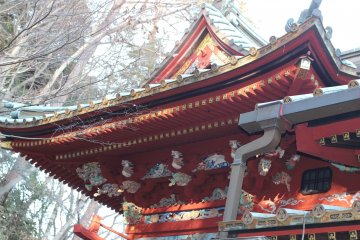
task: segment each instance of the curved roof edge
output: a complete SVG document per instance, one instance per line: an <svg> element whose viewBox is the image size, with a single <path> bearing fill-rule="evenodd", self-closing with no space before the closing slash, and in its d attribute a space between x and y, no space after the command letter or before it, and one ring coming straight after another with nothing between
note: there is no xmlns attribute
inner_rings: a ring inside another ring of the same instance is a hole
<svg viewBox="0 0 360 240"><path fill-rule="evenodd" d="M182 87L195 83L209 80L209 78L213 78L225 74L230 73L247 65L259 63L258 59L269 59L265 56L272 56L274 52L285 51L284 45L289 49L299 37L313 29L312 34L299 42L309 41L317 45L316 53L319 53L326 63L331 79L338 84L346 84L349 80L358 78L355 68L345 65L337 55L329 39L326 38L326 32L318 18L311 18L297 27L296 31L291 32L277 39L273 42L257 50L251 54L242 58L234 57L230 63L220 66L215 69L209 69L196 75L192 74L182 75L177 79L168 79L159 84L149 84L143 88L135 89L127 93L120 93L110 96L98 101L92 101L87 104L81 104L69 107L61 111L57 111L54 109L46 109L53 113L44 113L43 111L36 116L32 115L32 117L24 116L17 119L6 117L0 117L0 128L10 130L23 129L29 129L36 126L42 126L56 122L76 117L84 116L96 110L110 108L118 108L127 104L136 103L140 101L147 101L156 97L164 94L168 96L170 91ZM22 110L20 106L15 110ZM285 52L289 53L290 49Z"/></svg>
<svg viewBox="0 0 360 240"><path fill-rule="evenodd" d="M193 46L205 29L207 29L216 42L221 46L221 48L231 55L240 56L244 56L249 54L249 51L252 47L259 48L265 45L266 41L253 31L248 21L237 12L230 20L226 17L225 17L223 13L213 6L205 3L200 11L199 18L195 20L185 32L184 36L179 40L174 48L156 69L152 73L149 78L143 85L150 83L156 83L169 77L169 68L175 68L174 64L180 59L184 57L187 53L191 51Z"/></svg>

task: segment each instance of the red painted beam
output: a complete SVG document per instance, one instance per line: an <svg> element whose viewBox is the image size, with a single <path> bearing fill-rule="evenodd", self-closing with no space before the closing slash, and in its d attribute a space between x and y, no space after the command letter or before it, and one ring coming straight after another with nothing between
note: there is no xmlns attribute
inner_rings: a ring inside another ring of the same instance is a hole
<svg viewBox="0 0 360 240"><path fill-rule="evenodd" d="M319 142L320 138L325 137L329 137L333 135L340 135L344 132L354 132L356 126L359 126L360 121L359 117L354 119L346 120L328 124L324 124L319 126L312 127L308 127L307 124L303 124L296 126L296 134L297 150L304 153L335 162L344 164L352 166L359 166L355 153L354 149L336 147L322 146Z"/></svg>
<svg viewBox="0 0 360 240"><path fill-rule="evenodd" d="M342 226L333 226L329 227L309 228L305 228L305 234L317 234L321 233L338 232L342 232L360 230L360 225L346 225ZM303 230L302 229L298 229L288 230L290 229L282 230L275 230L271 231L261 231L257 232L247 233L238 234L238 237L244 237L265 236L275 236L294 235L301 235Z"/></svg>
<svg viewBox="0 0 360 240"><path fill-rule="evenodd" d="M84 240L104 240L106 239L102 238L95 233L90 231L79 224L75 224L74 227L73 231L75 235L76 235Z"/></svg>

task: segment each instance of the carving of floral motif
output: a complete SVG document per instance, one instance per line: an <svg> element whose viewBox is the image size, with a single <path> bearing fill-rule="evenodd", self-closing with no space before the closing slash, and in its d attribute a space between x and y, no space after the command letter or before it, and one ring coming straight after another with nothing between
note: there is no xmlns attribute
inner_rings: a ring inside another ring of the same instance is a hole
<svg viewBox="0 0 360 240"><path fill-rule="evenodd" d="M82 167L77 168L76 171L79 177L85 182L89 182L91 184L86 184L85 187L88 191L91 191L94 186L98 186L106 182L106 179L102 176L100 167L99 163L95 162L90 162L92 163L87 163L82 165Z"/></svg>
<svg viewBox="0 0 360 240"><path fill-rule="evenodd" d="M172 158L173 156L172 167L176 169L180 169L182 168L184 164L182 154L181 152L172 150L171 152Z"/></svg>
<svg viewBox="0 0 360 240"><path fill-rule="evenodd" d="M173 186L175 185L180 186L184 186L188 185L188 183L192 180L191 176L184 173L179 173L181 172L172 174L172 178L170 178L170 181L169 186Z"/></svg>
<svg viewBox="0 0 360 240"><path fill-rule="evenodd" d="M229 143L229 145L231 149L231 156L234 160L235 156L235 153L237 149L241 146L241 143L239 141L235 140L230 140Z"/></svg>
<svg viewBox="0 0 360 240"><path fill-rule="evenodd" d="M266 157L276 157L281 159L281 157L282 159L285 153L285 149L284 151L279 145L275 151L271 152L265 154Z"/></svg>
<svg viewBox="0 0 360 240"><path fill-rule="evenodd" d="M100 189L99 188L97 194L99 195L103 194L107 194L109 197L113 197L120 196L122 190L121 190L117 184L105 183L107 184L102 185Z"/></svg>
<svg viewBox="0 0 360 240"><path fill-rule="evenodd" d="M124 181L121 186L121 189L125 190L129 193L133 194L137 192L140 188L142 186L138 183L134 181L128 180L126 181Z"/></svg>
<svg viewBox="0 0 360 240"><path fill-rule="evenodd" d="M175 194L171 194L169 198L163 198L158 202L160 203L149 206L152 208L166 207L178 204L185 204L185 202L180 201L176 200L176 198Z"/></svg>
<svg viewBox="0 0 360 240"><path fill-rule="evenodd" d="M288 170L290 170L294 169L296 165L300 160L300 155L296 154L293 154L286 162L285 164Z"/></svg>
<svg viewBox="0 0 360 240"><path fill-rule="evenodd" d="M220 188L215 188L213 191L211 196L210 197L206 197L202 200L203 202L210 201L222 200L226 198L228 189L228 187L224 187L226 188L224 190Z"/></svg>
<svg viewBox="0 0 360 240"><path fill-rule="evenodd" d="M171 222L186 221L190 220L201 219L212 218L222 216L221 212L219 211L223 211L224 207L218 207L220 208L207 209L178 212L168 212L159 214L149 215L145 216L144 222L148 224L155 223Z"/></svg>
<svg viewBox="0 0 360 240"><path fill-rule="evenodd" d="M345 203L350 204L348 200L349 194L346 192L342 192L344 193L337 194L333 194L329 196L319 198L320 201L325 201L329 202L340 201L347 202Z"/></svg>
<svg viewBox="0 0 360 240"><path fill-rule="evenodd" d="M122 164L123 168L122 173L123 176L127 177L127 178L132 176L134 172L133 167L133 163L129 162L131 161L126 160L122 160Z"/></svg>
<svg viewBox="0 0 360 240"><path fill-rule="evenodd" d="M270 160L263 158L259 161L258 167L258 171L261 176L266 176L268 173L271 167L271 160Z"/></svg>
<svg viewBox="0 0 360 240"><path fill-rule="evenodd" d="M123 205L124 216L125 220L125 224L136 224L141 222L142 214L142 209L134 204L129 202L124 202Z"/></svg>
<svg viewBox="0 0 360 240"><path fill-rule="evenodd" d="M274 184L278 185L281 184L285 184L287 188L288 191L290 191L290 184L291 178L289 174L285 172L279 172L275 174L272 179Z"/></svg>
<svg viewBox="0 0 360 240"><path fill-rule="evenodd" d="M142 179L155 178L167 177L172 175L172 172L169 170L167 165L162 163L158 163L148 171Z"/></svg>
<svg viewBox="0 0 360 240"><path fill-rule="evenodd" d="M229 164L225 159L224 155L217 154L213 154L208 156L202 161L202 162L198 164L197 168L194 169L193 172L204 170L208 170L220 168L229 167Z"/></svg>

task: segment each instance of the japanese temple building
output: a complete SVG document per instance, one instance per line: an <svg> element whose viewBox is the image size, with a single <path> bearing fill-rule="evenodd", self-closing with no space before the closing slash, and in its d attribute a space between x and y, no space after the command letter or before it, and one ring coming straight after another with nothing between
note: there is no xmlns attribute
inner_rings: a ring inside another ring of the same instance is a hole
<svg viewBox="0 0 360 240"><path fill-rule="evenodd" d="M91 226L75 225L74 232L83 239L102 240L98 235L99 227L104 227L127 239L222 239L226 238L267 239L358 239L360 232L360 90L356 66L339 53L331 43L331 27L324 28L319 7L321 0L314 1L302 12L298 21L289 20L286 25L287 34L281 37L271 37L268 43L252 30L249 23L231 4L204 4L199 16L173 50L143 87L85 104L61 108L29 106L8 102L4 105L13 110L10 117L0 117L0 130L3 135L1 146L19 153L36 166L54 177L125 216L127 225L125 234L101 224L101 217L95 216Z"/></svg>

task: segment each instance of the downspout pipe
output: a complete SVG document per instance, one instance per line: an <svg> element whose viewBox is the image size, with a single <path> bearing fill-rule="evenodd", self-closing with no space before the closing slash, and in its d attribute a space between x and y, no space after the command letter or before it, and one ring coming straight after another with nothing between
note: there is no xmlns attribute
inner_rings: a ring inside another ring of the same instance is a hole
<svg viewBox="0 0 360 240"><path fill-rule="evenodd" d="M285 129L283 121L280 117L281 101L269 103L267 106L263 106L262 109L258 109L256 118L259 125L260 125L264 132L263 136L238 148L235 152L234 161L231 167L230 181L227 196L223 221L231 221L236 220L239 206L244 176L248 159L257 155L275 150L275 149L280 142L282 133L284 133ZM221 231L220 236L222 238L227 238L229 233ZM272 115L271 119L267 118ZM241 121L240 119L239 125L241 125ZM245 123L248 120L244 119Z"/></svg>
<svg viewBox="0 0 360 240"><path fill-rule="evenodd" d="M275 126L264 129L264 135L261 137L249 143L242 146L236 150L235 155L234 162L231 166L230 184L228 190L226 204L223 221L229 221L236 220L240 199L242 188L243 180L245 172L248 159L257 155L275 150L281 139L281 135L282 133L280 129Z"/></svg>
<svg viewBox="0 0 360 240"><path fill-rule="evenodd" d="M298 101L291 102L284 104L281 100L272 102L257 104L254 111L241 114L239 121L240 127L249 133L255 133L265 131L263 136L239 148L235 153L234 162L232 166L229 186L223 219L226 221L236 220L242 186L247 160L255 155L274 150L276 146L280 141L281 134L285 132L285 126L293 126L300 123L357 111L360 111L360 93L359 80L356 80L355 88L349 82L349 89L345 89L341 86L337 89L331 88L331 93L325 94L321 96L313 97L311 94L297 95ZM226 232L220 232L220 239L226 238L229 234Z"/></svg>

